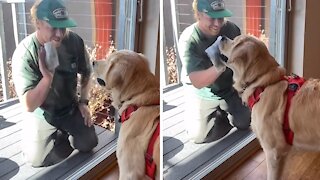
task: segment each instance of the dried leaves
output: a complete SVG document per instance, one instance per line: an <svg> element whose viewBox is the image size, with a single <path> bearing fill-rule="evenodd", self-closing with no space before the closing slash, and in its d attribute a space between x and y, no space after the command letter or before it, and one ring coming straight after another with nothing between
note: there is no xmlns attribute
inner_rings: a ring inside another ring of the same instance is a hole
<svg viewBox="0 0 320 180"><path fill-rule="evenodd" d="M167 61L166 59L168 75L168 80L169 84L176 83L178 82L178 75L176 63L176 55L174 47L166 47L166 51Z"/></svg>
<svg viewBox="0 0 320 180"><path fill-rule="evenodd" d="M93 86L91 89L89 93L89 107L94 123L100 126L109 130L113 131L115 130L114 115L114 111L115 111L111 104L112 102L111 96L109 92L105 89L96 83L95 77L92 78L93 84L92 82ZM97 54L96 54L99 48L102 48L98 45L96 45L92 48L86 47L87 50L90 56L90 61L96 60ZM106 57L111 53L115 51L115 47L114 46L112 42L105 56Z"/></svg>

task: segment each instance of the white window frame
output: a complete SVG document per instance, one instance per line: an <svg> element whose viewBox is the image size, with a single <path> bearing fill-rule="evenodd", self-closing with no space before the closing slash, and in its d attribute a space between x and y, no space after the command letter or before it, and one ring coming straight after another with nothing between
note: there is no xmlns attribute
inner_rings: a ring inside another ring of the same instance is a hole
<svg viewBox="0 0 320 180"><path fill-rule="evenodd" d="M136 19L137 5L137 0L120 0L119 5L119 23L117 28L118 28L118 49L125 49L134 50L135 38Z"/></svg>

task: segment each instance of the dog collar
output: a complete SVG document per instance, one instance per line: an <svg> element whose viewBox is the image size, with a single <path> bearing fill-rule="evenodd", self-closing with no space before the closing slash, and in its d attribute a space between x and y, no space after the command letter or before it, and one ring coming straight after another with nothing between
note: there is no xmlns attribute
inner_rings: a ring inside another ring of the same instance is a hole
<svg viewBox="0 0 320 180"><path fill-rule="evenodd" d="M248 106L250 107L251 111L252 109L256 102L257 103L260 99L260 94L264 91L264 87L259 87L257 88L256 88L252 95L249 96L248 101Z"/></svg>
<svg viewBox="0 0 320 180"><path fill-rule="evenodd" d="M136 111L139 107L136 105L129 105L122 113L119 119L119 122L123 123L124 122L130 118L132 112ZM160 99L156 100L154 104L150 104L153 105L159 105L160 103Z"/></svg>
<svg viewBox="0 0 320 180"><path fill-rule="evenodd" d="M135 105L129 105L122 113L120 119L119 119L121 123L122 123L129 119L131 115L132 112L136 111L139 107Z"/></svg>

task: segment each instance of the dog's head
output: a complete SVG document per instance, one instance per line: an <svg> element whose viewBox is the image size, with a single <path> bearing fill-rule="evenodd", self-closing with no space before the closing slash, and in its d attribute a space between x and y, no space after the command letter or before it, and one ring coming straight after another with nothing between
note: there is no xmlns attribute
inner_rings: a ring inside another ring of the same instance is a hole
<svg viewBox="0 0 320 180"><path fill-rule="evenodd" d="M277 68L279 65L275 60L270 54L265 44L260 40L252 36L248 35L241 35L232 40L226 37L223 37L220 42L219 47L220 53L228 58L227 62L225 63L229 68L233 70L234 74L234 81L241 83L241 86L246 86L256 80L261 76Z"/></svg>
<svg viewBox="0 0 320 180"><path fill-rule="evenodd" d="M112 53L108 56L106 60L101 60L93 61L93 71L97 79L97 81L100 85L105 87L108 89L117 88L121 88L122 86L126 86L136 78L142 78L137 76L144 72L149 71L148 63L145 57L141 54L128 50L119 50L121 51L116 51Z"/></svg>
<svg viewBox="0 0 320 180"><path fill-rule="evenodd" d="M113 106L117 108L123 107L124 109L125 105L123 104L134 104L138 106L146 104L150 101L154 102L155 100L159 98L159 82L155 76L150 70L147 59L144 55L128 50L121 50L112 53L108 56L106 60L94 61L93 64L93 71L98 83L102 86L109 90L110 90L113 102Z"/></svg>

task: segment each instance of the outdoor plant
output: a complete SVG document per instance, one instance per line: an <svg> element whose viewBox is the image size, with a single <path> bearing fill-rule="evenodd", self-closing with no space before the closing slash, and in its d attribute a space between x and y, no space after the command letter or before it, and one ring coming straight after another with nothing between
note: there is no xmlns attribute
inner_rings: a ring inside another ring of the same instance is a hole
<svg viewBox="0 0 320 180"><path fill-rule="evenodd" d="M8 80L9 90L9 98L12 98L17 97L17 94L16 94L12 78L12 70L11 70L12 68L11 63L12 63L11 59L9 59L6 64L7 64L7 70L8 76L9 82ZM4 101L3 96L2 81L2 77L0 73L0 102Z"/></svg>
<svg viewBox="0 0 320 180"><path fill-rule="evenodd" d="M178 81L178 75L176 63L177 59L174 47L166 47L166 54L167 58L166 62L167 64L168 80L169 84L177 83Z"/></svg>

